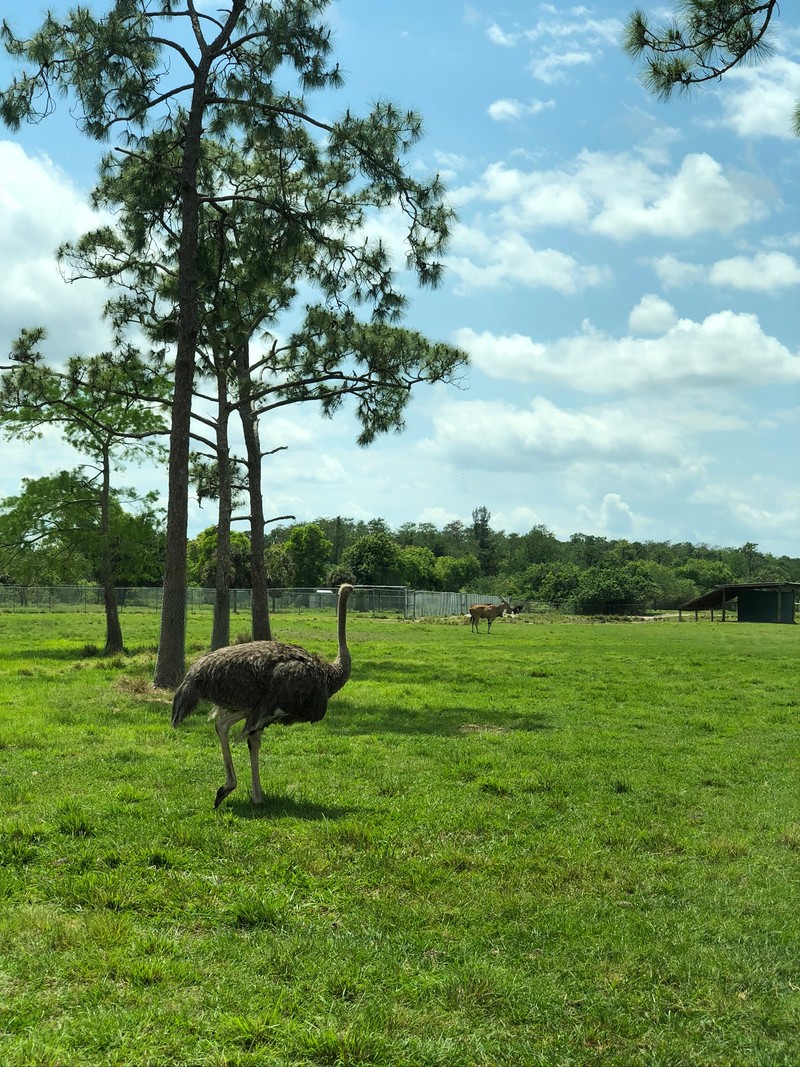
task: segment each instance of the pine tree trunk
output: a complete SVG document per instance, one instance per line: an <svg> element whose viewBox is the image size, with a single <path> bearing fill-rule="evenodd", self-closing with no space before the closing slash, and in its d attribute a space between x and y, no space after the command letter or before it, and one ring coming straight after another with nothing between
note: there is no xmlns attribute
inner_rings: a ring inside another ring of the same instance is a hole
<svg viewBox="0 0 800 1067"><path fill-rule="evenodd" d="M271 631L268 598L268 584L265 561L265 524L262 495L261 462L262 458L258 425L258 417L253 408L247 346L241 346L236 353L236 365L239 396L239 409L246 449L250 508L251 546L251 596L252 634L253 640L271 640Z"/></svg>
<svg viewBox="0 0 800 1067"><path fill-rule="evenodd" d="M107 448L103 455L102 481L100 499L100 517L102 566L102 578L106 624L106 641L104 651L105 656L124 652L123 639L116 596L111 538L110 503L110 456Z"/></svg>
<svg viewBox="0 0 800 1067"><path fill-rule="evenodd" d="M186 125L180 181L181 211L181 230L178 254L178 304L179 324L176 350L168 474L168 496L165 565L160 635L153 685L160 688L173 688L179 684L184 674L185 658L189 462L192 396L198 328L198 284L199 200L197 180L206 81L209 73L210 57L205 55L196 72L192 101Z"/></svg>
<svg viewBox="0 0 800 1067"><path fill-rule="evenodd" d="M215 593L211 645L212 650L230 645L230 593L232 486L228 432L227 377L223 369L217 372L218 410L216 425L216 447L218 471L218 503L217 552L215 570Z"/></svg>
<svg viewBox="0 0 800 1067"><path fill-rule="evenodd" d="M124 650L123 638L116 596L116 591L113 578L105 580L103 586L106 623L106 642L104 650L105 655L121 654Z"/></svg>

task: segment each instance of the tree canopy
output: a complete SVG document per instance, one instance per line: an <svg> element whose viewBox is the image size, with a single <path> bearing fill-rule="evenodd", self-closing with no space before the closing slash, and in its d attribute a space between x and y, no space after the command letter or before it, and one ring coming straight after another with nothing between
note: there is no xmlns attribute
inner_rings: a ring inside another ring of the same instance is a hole
<svg viewBox="0 0 800 1067"><path fill-rule="evenodd" d="M800 558L774 557L752 542L732 547L662 541L640 542L579 533L560 539L541 524L521 535L489 527L495 546L493 570L484 572L474 550L471 526L458 545L446 536L453 523L439 529L431 523L405 522L395 531L381 518L364 522L341 516L319 518L313 523L275 526L268 533L265 566L271 587L335 585L345 581L506 596L529 612L552 605L560 610L602 614L675 607L714 587L747 582L800 582ZM97 581L97 568L84 554L96 540L83 540L80 524L68 526L63 519L72 511L71 524L79 518L87 530L96 520L72 502L84 494L68 474L24 485L20 496L4 501L0 516L0 581L13 584L71 584ZM143 502L133 514L121 507L113 510L119 581L128 584L158 584L161 539L158 519ZM188 543L191 583L206 588L213 586L217 560L217 531L212 525ZM247 534L233 534L230 581L231 588L249 588L251 548ZM56 522L38 526L45 499ZM3 549L13 531L14 550ZM145 556L150 569L136 570Z"/></svg>
<svg viewBox="0 0 800 1067"><path fill-rule="evenodd" d="M780 9L778 1L752 2L745 0L680 0L674 15L655 26L642 9L636 9L630 14L624 33L623 46L627 54L644 65L642 79L649 91L662 98L669 98L674 91L686 91L699 84L718 80L735 67L769 58L774 52L771 35ZM800 135L800 101L794 111L793 129Z"/></svg>

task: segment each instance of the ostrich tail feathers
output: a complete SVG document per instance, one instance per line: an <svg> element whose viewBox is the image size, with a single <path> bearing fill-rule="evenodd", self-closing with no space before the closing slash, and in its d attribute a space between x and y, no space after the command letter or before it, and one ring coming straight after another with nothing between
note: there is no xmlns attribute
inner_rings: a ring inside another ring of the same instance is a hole
<svg viewBox="0 0 800 1067"><path fill-rule="evenodd" d="M173 727L179 726L184 720L194 709L197 705L199 701L199 697L188 679L184 679L176 691L174 695L172 707L172 718L171 723Z"/></svg>

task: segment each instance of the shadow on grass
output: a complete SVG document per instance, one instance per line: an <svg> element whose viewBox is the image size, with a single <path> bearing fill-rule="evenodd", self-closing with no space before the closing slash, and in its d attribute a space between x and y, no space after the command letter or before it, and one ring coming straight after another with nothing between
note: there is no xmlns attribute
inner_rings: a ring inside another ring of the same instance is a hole
<svg viewBox="0 0 800 1067"><path fill-rule="evenodd" d="M61 648L39 648L0 650L0 660L21 660L93 663L103 664L105 661L110 666L116 666L115 660L126 660L146 654L155 656L157 649L151 644L127 648L121 653L106 653L98 646L85 644L80 646L69 646Z"/></svg>
<svg viewBox="0 0 800 1067"><path fill-rule="evenodd" d="M0 651L0 660L56 661L60 662L69 661L80 661L85 659L80 649L74 648L59 648L57 649L17 649Z"/></svg>
<svg viewBox="0 0 800 1067"><path fill-rule="evenodd" d="M309 821L333 821L345 818L352 814L354 809L327 805L320 805L308 800L298 800L288 795L264 792L262 805L254 805L248 796L226 798L218 810L222 812L227 810L241 818L255 820L299 819Z"/></svg>
<svg viewBox="0 0 800 1067"><path fill-rule="evenodd" d="M410 735L462 736L486 732L543 732L556 728L552 717L536 710L477 707L466 704L422 708L416 709L383 706L365 713L343 708L327 715L325 720L328 731L333 735L346 736L392 733Z"/></svg>

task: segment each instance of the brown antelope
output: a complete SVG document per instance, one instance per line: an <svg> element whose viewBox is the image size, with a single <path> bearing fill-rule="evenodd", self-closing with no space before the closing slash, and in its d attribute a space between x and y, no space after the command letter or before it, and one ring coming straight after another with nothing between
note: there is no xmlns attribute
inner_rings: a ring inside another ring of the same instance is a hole
<svg viewBox="0 0 800 1067"><path fill-rule="evenodd" d="M487 633L490 632L492 623L496 618L506 612L511 613L512 609L508 603L504 601L498 605L473 605L469 607L468 611L471 618L471 632L479 632L479 621L483 619L487 619Z"/></svg>

